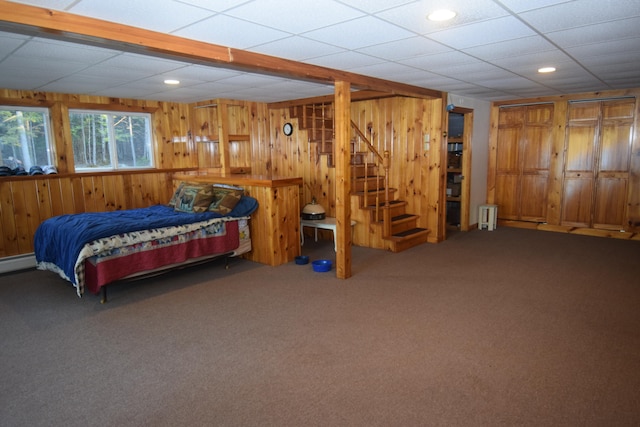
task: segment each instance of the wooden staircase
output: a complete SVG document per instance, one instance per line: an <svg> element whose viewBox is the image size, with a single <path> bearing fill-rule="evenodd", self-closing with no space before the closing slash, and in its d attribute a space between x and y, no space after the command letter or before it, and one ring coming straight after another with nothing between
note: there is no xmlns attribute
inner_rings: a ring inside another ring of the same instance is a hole
<svg viewBox="0 0 640 427"><path fill-rule="evenodd" d="M406 212L407 202L395 198L396 189L386 187L384 176L378 173L379 166L372 163L364 164L352 163L351 168L352 184L351 191L352 197L357 197L359 208L368 212L365 216L365 225L368 229L381 236L384 243L384 248L394 252L400 252L423 243L427 242L428 230L417 226L419 215Z"/></svg>
<svg viewBox="0 0 640 427"><path fill-rule="evenodd" d="M357 136L351 142L351 185L352 207L356 206L361 212L357 217L360 226L376 235L374 239L369 240L371 247L384 248L396 253L427 242L429 230L416 226L420 216L406 212L407 202L395 198L397 191L388 187L388 170L389 160L382 157L356 125L351 122ZM299 127L308 131L309 142L317 144L317 156L327 155L328 166L333 167L333 104L315 104L292 107L290 113L292 118L297 118Z"/></svg>

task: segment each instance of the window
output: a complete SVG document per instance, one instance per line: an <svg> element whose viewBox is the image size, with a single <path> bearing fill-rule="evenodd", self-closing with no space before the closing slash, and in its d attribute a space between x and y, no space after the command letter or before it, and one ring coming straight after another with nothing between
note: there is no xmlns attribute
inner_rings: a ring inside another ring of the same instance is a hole
<svg viewBox="0 0 640 427"><path fill-rule="evenodd" d="M70 122L75 168L77 172L103 170L150 168L154 166L150 127L150 115L142 113L132 113L71 110L70 115Z"/></svg>
<svg viewBox="0 0 640 427"><path fill-rule="evenodd" d="M0 106L0 153L1 157L0 166L7 166L15 172L19 167L28 172L31 167L50 165L52 158L49 134L49 116L47 108Z"/></svg>

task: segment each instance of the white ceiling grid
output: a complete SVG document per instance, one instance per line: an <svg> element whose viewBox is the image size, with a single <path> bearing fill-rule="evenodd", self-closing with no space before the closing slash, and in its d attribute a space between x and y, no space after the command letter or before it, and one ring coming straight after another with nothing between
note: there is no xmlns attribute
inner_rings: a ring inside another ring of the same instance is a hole
<svg viewBox="0 0 640 427"><path fill-rule="evenodd" d="M19 3L49 8L225 46L486 100L499 100L640 87L640 0L328 0L109 0L14 0ZM6 88L186 102L223 97L271 102L333 93L331 86L140 55L39 37L0 32L0 87ZM443 6L456 11L458 15L448 23L437 23L426 20L427 13ZM557 73L543 75L537 73L538 67L555 65ZM169 87L162 83L165 78L176 78L182 82L178 87Z"/></svg>

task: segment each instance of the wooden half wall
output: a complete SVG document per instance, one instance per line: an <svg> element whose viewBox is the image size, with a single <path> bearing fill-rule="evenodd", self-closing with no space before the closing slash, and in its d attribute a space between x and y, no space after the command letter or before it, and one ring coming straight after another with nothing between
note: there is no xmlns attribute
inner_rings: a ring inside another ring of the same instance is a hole
<svg viewBox="0 0 640 427"><path fill-rule="evenodd" d="M171 173L167 172L154 171L120 174L45 175L22 177L3 177L0 182L0 258L33 252L33 238L36 230L41 222L53 216L86 212L99 212L146 207L160 203L167 203L171 197L172 191Z"/></svg>

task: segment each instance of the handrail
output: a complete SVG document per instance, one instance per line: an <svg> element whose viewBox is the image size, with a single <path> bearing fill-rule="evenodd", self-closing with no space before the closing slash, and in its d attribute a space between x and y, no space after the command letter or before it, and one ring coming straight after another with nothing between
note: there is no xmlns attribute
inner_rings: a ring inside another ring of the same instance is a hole
<svg viewBox="0 0 640 427"><path fill-rule="evenodd" d="M380 163L383 163L384 161L383 157L382 157L373 145L368 139L364 133L359 129L356 123L352 120L351 121L351 125L352 127L360 137L366 143L370 150L371 151L375 154L378 159Z"/></svg>
<svg viewBox="0 0 640 427"><path fill-rule="evenodd" d="M355 122L351 119L351 126L362 140L364 141L368 148L375 156L378 161L378 165L385 171L383 176L385 189L384 196L384 208L382 217L383 227L383 233L384 237L389 237L391 233L390 199L389 186L390 152L386 149L383 156L380 154L362 131L360 130ZM375 221L380 222L380 213L381 205L379 200L380 196L379 192L376 192L375 207ZM365 200L368 200L368 180L365 179L364 184L364 194ZM365 175L368 170L368 160L365 156L364 168L365 166ZM377 169L376 182L378 182L380 175L380 167Z"/></svg>

